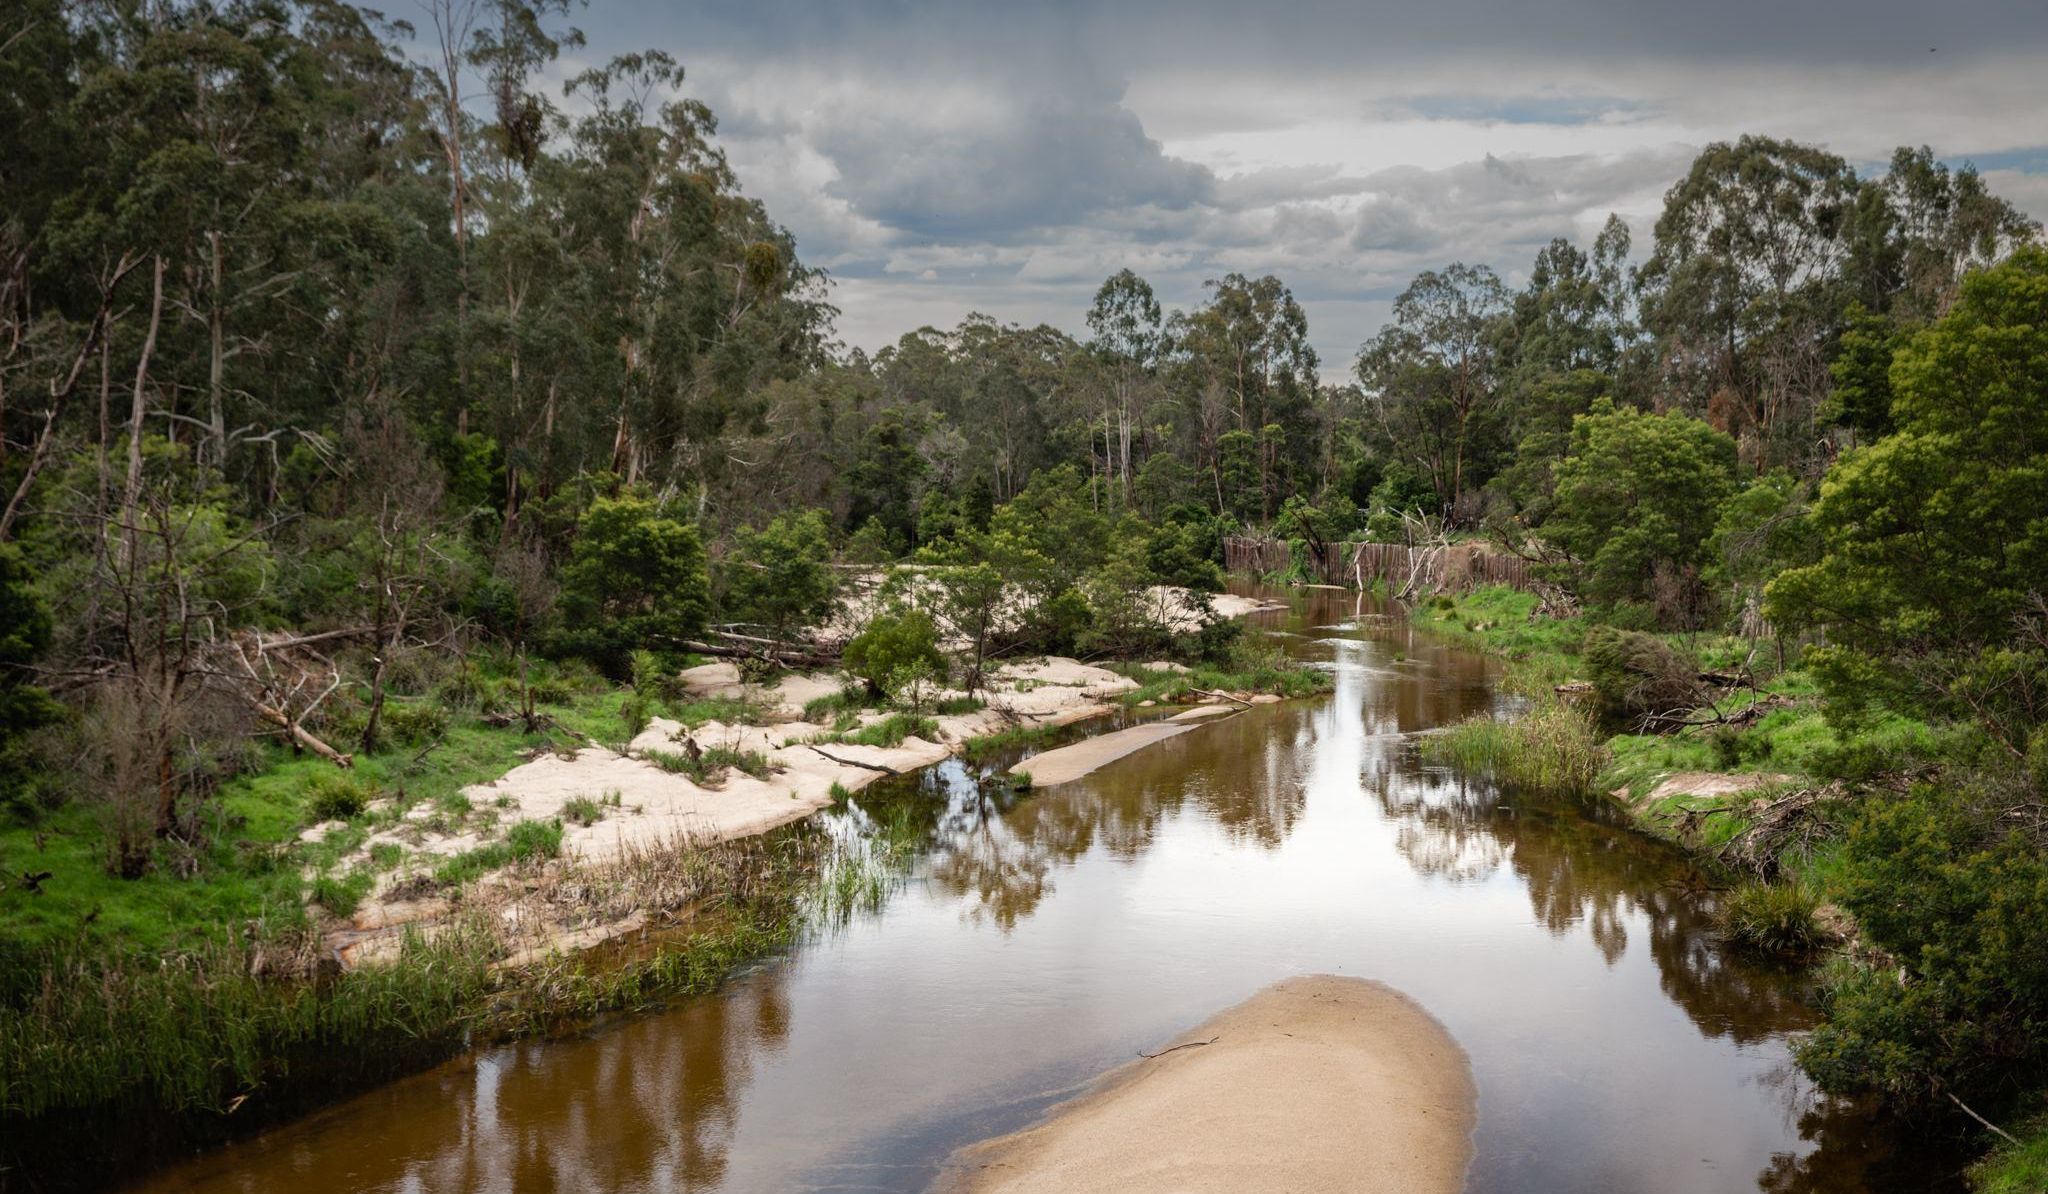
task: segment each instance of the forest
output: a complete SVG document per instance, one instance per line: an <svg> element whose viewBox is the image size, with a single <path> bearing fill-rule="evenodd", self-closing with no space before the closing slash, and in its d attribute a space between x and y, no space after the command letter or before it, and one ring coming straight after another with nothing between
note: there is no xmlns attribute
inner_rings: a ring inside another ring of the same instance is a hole
<svg viewBox="0 0 2048 1194"><path fill-rule="evenodd" d="M1707 146L1669 189L1647 245L1614 216L1588 245L1557 238L1528 262L1446 263L1415 276L1353 360L1319 361L1304 308L1281 277L1227 274L1176 310L1130 269L1109 276L1069 331L975 315L865 353L835 339L832 281L736 178L677 58L652 49L547 85L580 36L569 0L426 0L418 27L334 0L16 0L0 18L0 1016L0 1113L10 1128L139 1096L129 1076L30 1077L30 1053L67 1014L50 991L183 949L205 954L230 920L288 936L350 899L253 849L229 794L311 760L397 767L425 746L552 701L632 731L653 674L714 654L764 669L807 661L857 574L901 564L930 579L929 608L879 615L842 660L879 702L949 674L971 694L995 657L1169 658L1238 673L1264 667L1221 621L1190 633L1145 603L1152 585L1221 590L1226 536L1272 537L1302 556L1342 543L1475 544L1528 561L1607 703L1597 737L1670 734L1699 695L1657 691L1672 675L1713 669L1696 644L1732 637L1830 727L1827 890L1859 937L1819 970L1825 1018L1800 1057L1825 1090L2024 1132L2048 1112L2048 257L2037 226L1963 167L1909 145L1872 170L1818 147L1757 135ZM222 1099L238 1079L202 1060L190 1103Z"/></svg>

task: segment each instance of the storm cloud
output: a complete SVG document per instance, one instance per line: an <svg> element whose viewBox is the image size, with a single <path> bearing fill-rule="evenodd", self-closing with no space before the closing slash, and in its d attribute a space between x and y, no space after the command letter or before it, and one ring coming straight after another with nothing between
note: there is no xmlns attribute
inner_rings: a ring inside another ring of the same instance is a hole
<svg viewBox="0 0 2048 1194"><path fill-rule="evenodd" d="M1873 170L1900 144L1929 144L1944 160L1981 162L1991 186L2037 217L2048 216L2048 126L2039 115L2048 63L2048 6L2037 0L1728 0L1715 6L1667 0L1438 0L1430 5L1320 1L1267 4L1128 2L997 4L797 0L679 5L670 0L592 0L585 59L649 46L671 51L689 67L688 91L712 104L741 182L796 234L802 254L834 275L842 338L871 350L924 323L949 324L970 311L1079 330L1093 287L1121 267L1144 273L1171 304L1199 302L1203 282L1228 272L1277 273L1303 298L1325 367L1341 370L1413 273L1454 260L1487 263L1514 281L1550 237L1590 238L1611 211L1629 220L1641 251L1663 195L1703 144L1753 131L1817 142Z"/></svg>

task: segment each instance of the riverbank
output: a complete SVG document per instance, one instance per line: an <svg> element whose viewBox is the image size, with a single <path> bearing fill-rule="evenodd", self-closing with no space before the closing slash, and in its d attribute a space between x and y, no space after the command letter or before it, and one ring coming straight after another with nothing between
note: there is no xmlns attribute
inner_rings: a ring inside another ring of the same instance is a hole
<svg viewBox="0 0 2048 1194"><path fill-rule="evenodd" d="M1739 871L1819 880L1829 872L1831 843L1804 834L1758 841L1755 832L1765 820L1833 798L1849 749L1827 722L1816 689L1802 671L1771 668L1769 646L1723 635L1653 635L1691 675L1716 677L1700 683L1685 725L1666 733L1616 732L1603 719L1630 720L1608 708L1581 648L1590 625L1585 618L1538 616L1535 594L1483 587L1461 596L1440 596L1414 607L1412 621L1429 632L1502 658L1508 666L1502 687L1523 699L1521 711L1509 720L1486 719L1451 728L1425 745L1441 757L1535 787L1600 793L1624 810L1639 829ZM1868 751L1902 743L1927 727L1897 719L1854 744Z"/></svg>
<svg viewBox="0 0 2048 1194"><path fill-rule="evenodd" d="M677 676L620 689L568 666L498 659L464 663L428 697L391 701L389 746L347 768L280 750L223 788L218 802L240 832L219 837L190 874L161 869L135 881L106 874L88 813L44 822L47 840L6 842L51 860L41 893L4 892L12 932L3 955L8 997L0 1007L0 1104L8 1141L0 1170L34 1174L39 1187L89 1187L166 1151L230 1139L461 1050L500 1039L555 1031L613 1010L641 1008L716 986L735 966L781 948L881 893L915 844L891 841L887 825L849 845L801 823L871 783L964 753L995 754L1132 707L1198 702L1195 686L1297 695L1327 687L1326 675L1272 665L1253 650L1243 671L1161 662L1101 667L1053 657L1003 665L979 694L935 692L921 710L877 707L836 677L810 672L749 685L729 663L692 665ZM117 1123L137 1126L116 1150L90 1146ZM1266 604L1236 597L1218 607L1237 616Z"/></svg>
<svg viewBox="0 0 2048 1194"><path fill-rule="evenodd" d="M1386 985L1361 979L1321 975L1284 980L1099 1080L1087 1093L1054 1109L1043 1124L957 1152L942 1188L965 1194L1034 1194L1041 1191L1382 1191L1406 1194L1451 1194L1461 1188L1471 1155L1477 1095L1466 1056L1449 1033L1418 1004Z"/></svg>

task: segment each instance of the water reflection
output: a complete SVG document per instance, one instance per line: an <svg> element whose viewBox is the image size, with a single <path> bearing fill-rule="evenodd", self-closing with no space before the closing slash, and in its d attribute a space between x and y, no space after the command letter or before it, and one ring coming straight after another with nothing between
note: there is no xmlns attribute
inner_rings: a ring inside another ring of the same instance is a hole
<svg viewBox="0 0 2048 1194"><path fill-rule="evenodd" d="M1472 1056L1482 1095L1473 1191L1767 1191L1806 1194L1954 1185L1918 1151L1892 1151L1896 1135L1813 1101L1786 1059L1785 1036L1810 1022L1793 981L1724 957L1714 936L1702 876L1674 852L1629 832L1598 806L1506 793L1417 760L1414 734L1496 706L1491 664L1416 637L1403 621L1346 593L1297 596L1284 649L1335 666L1331 699L1259 707L1134 755L1082 782L1023 796L957 762L860 795L838 829L910 817L925 844L912 882L885 908L709 997L564 1042L490 1051L166 1175L164 1188L452 1190L648 1190L921 1189L954 1146L1021 1125L1077 1083L1286 974L1320 970L1372 974L1410 991L1446 1023Z"/></svg>

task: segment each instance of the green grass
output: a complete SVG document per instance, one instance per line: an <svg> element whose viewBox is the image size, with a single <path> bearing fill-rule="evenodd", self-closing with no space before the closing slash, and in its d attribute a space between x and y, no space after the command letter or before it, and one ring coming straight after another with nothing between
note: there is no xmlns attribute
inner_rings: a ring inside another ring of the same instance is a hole
<svg viewBox="0 0 2048 1194"><path fill-rule="evenodd" d="M982 763L1005 751L1044 744L1063 734L1071 731L1071 727L1055 725L1018 725L1004 730L968 739L962 743L958 752L961 758L970 763Z"/></svg>
<svg viewBox="0 0 2048 1194"><path fill-rule="evenodd" d="M1241 693L1268 693L1286 698L1308 697L1326 692L1334 685L1332 675L1324 669L1294 666L1277 654L1245 660L1230 668L1200 664L1185 674L1167 669L1151 669L1140 664L1110 663L1104 666L1138 683L1138 687L1118 694L1118 699L1127 706L1136 706L1148 700L1157 703L1183 703L1202 699L1195 690Z"/></svg>
<svg viewBox="0 0 2048 1194"><path fill-rule="evenodd" d="M833 725L837 728L846 728L838 724L844 719L850 718L854 720L872 704L861 685L848 685L837 692L813 699L804 704L803 720L812 724Z"/></svg>
<svg viewBox="0 0 2048 1194"><path fill-rule="evenodd" d="M1740 886L1725 896L1718 910L1721 927L1729 943L1749 952L1775 956L1802 956L1810 953L1824 942L1825 937L1815 916L1819 901L1809 889L1798 883L1765 884L1753 883Z"/></svg>
<svg viewBox="0 0 2048 1194"><path fill-rule="evenodd" d="M1975 1194L2040 1194L2048 1189L2048 1117L2043 1117L2023 1126L2014 1133L2020 1140L2019 1144L2004 1143L1969 1171L1971 1187Z"/></svg>
<svg viewBox="0 0 2048 1194"><path fill-rule="evenodd" d="M1576 794L1588 791L1600 771L1604 754L1590 718L1579 710L1554 699L1537 703L1515 719L1504 720L1483 714L1421 738L1420 749L1425 759L1491 778L1502 784L1543 791Z"/></svg>
<svg viewBox="0 0 2048 1194"><path fill-rule="evenodd" d="M727 771L737 769L755 778L764 779L773 773L774 765L760 752L723 746L702 749L696 758L682 752L652 749L641 752L644 758L662 770L685 776L701 786L709 786L720 782Z"/></svg>
<svg viewBox="0 0 2048 1194"><path fill-rule="evenodd" d="M440 863L434 871L434 881L443 886L460 886L507 865L558 857L565 828L560 820L523 820L513 824L503 838L458 854Z"/></svg>
<svg viewBox="0 0 2048 1194"><path fill-rule="evenodd" d="M577 825L586 827L604 819L608 812L620 807L622 799L621 792L612 791L597 799L585 796L574 797L564 803L561 812L564 820Z"/></svg>
<svg viewBox="0 0 2048 1194"><path fill-rule="evenodd" d="M934 708L936 714L940 716L958 716L981 711L986 707L986 703L982 698L966 695L944 698L937 702Z"/></svg>
<svg viewBox="0 0 2048 1194"><path fill-rule="evenodd" d="M810 740L822 744L838 743L890 748L898 746L906 739L913 736L936 742L940 740L941 730L937 721L930 717L897 712L871 725L844 731L835 731L815 736Z"/></svg>

